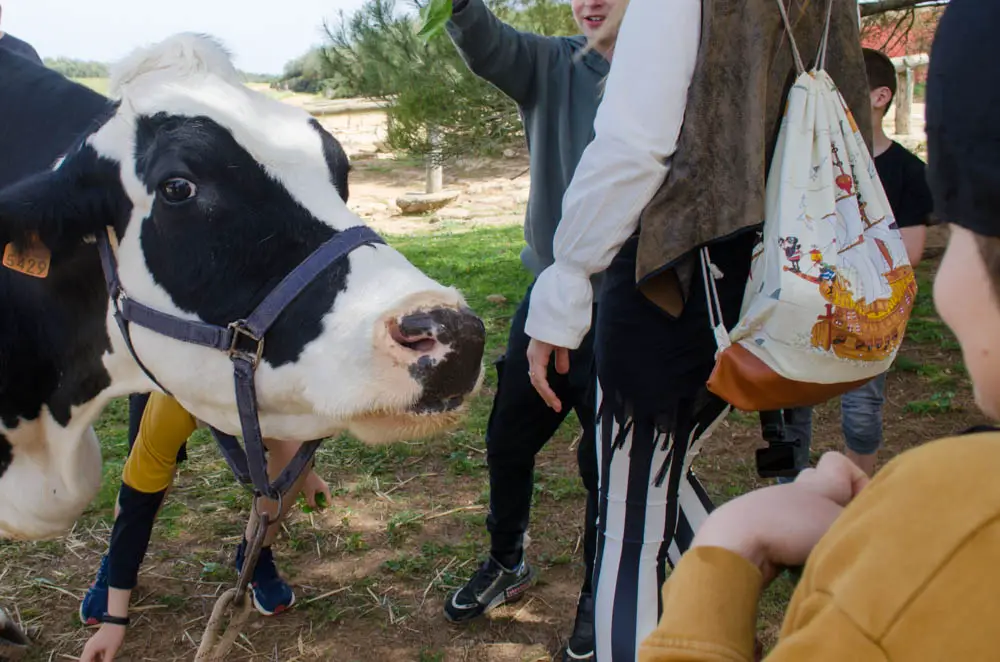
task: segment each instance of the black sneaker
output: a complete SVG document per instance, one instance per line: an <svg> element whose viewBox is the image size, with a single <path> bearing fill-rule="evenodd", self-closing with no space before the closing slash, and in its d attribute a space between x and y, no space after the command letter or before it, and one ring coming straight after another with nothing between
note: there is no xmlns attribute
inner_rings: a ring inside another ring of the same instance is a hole
<svg viewBox="0 0 1000 662"><path fill-rule="evenodd" d="M594 606L592 593L583 593L580 597L573 632L563 653L563 662L578 662L583 661L592 662L595 658Z"/></svg>
<svg viewBox="0 0 1000 662"><path fill-rule="evenodd" d="M534 580L535 574L534 569L525 562L523 558L516 568L510 570L504 567L492 557L483 563L466 585L448 597L444 610L446 618L453 623L464 622L480 616L503 604L516 602L522 598L524 593Z"/></svg>

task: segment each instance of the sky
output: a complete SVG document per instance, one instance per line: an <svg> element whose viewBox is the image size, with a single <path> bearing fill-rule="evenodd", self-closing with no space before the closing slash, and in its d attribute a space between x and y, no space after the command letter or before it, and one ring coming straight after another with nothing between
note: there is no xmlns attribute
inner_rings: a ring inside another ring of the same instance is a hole
<svg viewBox="0 0 1000 662"><path fill-rule="evenodd" d="M306 52L310 46L323 43L323 19L336 24L339 9L348 14L362 5L363 0L1 0L0 29L31 43L42 57L64 57L111 62L129 53L134 48L156 42L175 33L189 31L208 33L220 39L233 54L238 69L255 73L281 73L285 63Z"/></svg>

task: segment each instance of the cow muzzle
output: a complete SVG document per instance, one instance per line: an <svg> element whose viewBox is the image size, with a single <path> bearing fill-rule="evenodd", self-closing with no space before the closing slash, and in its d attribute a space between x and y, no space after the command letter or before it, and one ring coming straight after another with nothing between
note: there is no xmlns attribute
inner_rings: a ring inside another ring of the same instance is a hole
<svg viewBox="0 0 1000 662"><path fill-rule="evenodd" d="M485 343L485 327L481 319L468 308L436 307L389 318L385 321L390 354L407 368L410 375L422 388L420 398L411 406L411 412L419 414L439 414L457 409L480 384L482 373L482 360Z"/></svg>

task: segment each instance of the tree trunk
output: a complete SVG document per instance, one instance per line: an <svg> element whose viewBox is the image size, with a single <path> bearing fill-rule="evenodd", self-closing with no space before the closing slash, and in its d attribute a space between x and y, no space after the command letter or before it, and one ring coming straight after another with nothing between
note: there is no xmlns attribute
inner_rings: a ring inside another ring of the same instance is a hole
<svg viewBox="0 0 1000 662"><path fill-rule="evenodd" d="M441 154L439 146L441 141L440 131L435 128L429 126L428 131L429 140L432 146L431 153L427 161L426 181L425 194L432 194L440 192L443 187L443 168L440 163Z"/></svg>

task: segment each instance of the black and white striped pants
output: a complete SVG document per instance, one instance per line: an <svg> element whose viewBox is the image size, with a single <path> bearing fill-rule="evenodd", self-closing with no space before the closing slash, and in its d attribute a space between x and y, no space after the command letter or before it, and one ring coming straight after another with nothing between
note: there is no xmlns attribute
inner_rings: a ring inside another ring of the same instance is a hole
<svg viewBox="0 0 1000 662"><path fill-rule="evenodd" d="M661 610L660 590L665 580L666 565L673 567L693 540L694 534L712 510L711 500L691 469L691 464L704 442L729 411L729 407L716 398L705 398L691 415L679 417L671 431L650 420L638 420L617 410L599 394L598 445L600 509L598 527L598 548L594 579L595 591L596 655L598 661L633 662L643 639L655 629Z"/></svg>
<svg viewBox="0 0 1000 662"><path fill-rule="evenodd" d="M706 391L705 384L713 366L716 348L701 278L694 278L682 314L672 319L640 294L635 285L636 236L625 243L605 274L602 297L595 322L595 351L598 379L597 444L600 492L595 590L596 662L635 662L641 641L656 628L661 608L660 592L668 567L679 559L711 509L711 502L691 470L691 464L705 440L728 413L728 405ZM736 323L749 270L754 235L750 231L711 248L712 260L725 276L716 284L728 329Z"/></svg>

